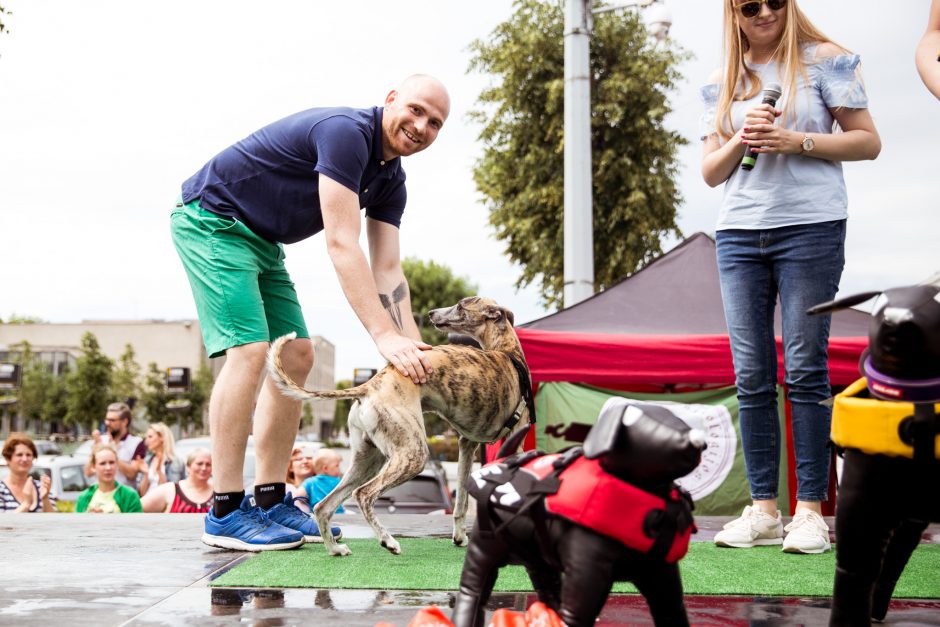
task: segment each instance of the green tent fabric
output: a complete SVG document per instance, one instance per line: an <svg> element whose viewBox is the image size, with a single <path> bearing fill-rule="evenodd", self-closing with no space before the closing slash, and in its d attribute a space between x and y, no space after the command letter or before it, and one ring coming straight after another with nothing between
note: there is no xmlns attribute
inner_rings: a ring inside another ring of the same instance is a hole
<svg viewBox="0 0 940 627"><path fill-rule="evenodd" d="M701 420L706 433L709 446L698 469L686 480L679 481L693 494L696 515L737 516L751 501L745 473L738 417L738 405L733 386L704 391L664 394L625 392L563 382L547 382L539 385L536 400L537 427L536 434L536 448L548 452L555 452L580 444L595 421L604 403L612 396L659 403L677 403L676 411L690 412ZM781 456L779 494L788 495L786 456L782 449ZM785 442L784 395L778 387L778 410L781 417L781 442ZM779 505L783 515L789 515L788 499L781 497Z"/></svg>

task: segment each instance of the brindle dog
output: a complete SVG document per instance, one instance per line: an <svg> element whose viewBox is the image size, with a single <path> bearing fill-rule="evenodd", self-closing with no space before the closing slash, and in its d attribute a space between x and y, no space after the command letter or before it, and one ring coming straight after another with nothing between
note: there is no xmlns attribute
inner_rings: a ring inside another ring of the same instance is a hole
<svg viewBox="0 0 940 627"><path fill-rule="evenodd" d="M513 359L527 371L521 346L513 328L514 315L491 299L468 296L452 307L429 311L430 321L439 329L472 336L483 349L462 345L440 345L427 352L432 369L425 384L417 385L389 365L364 384L346 390L312 391L301 387L291 380L281 366L279 356L281 349L293 336L284 336L274 341L268 353L268 371L274 381L286 395L298 399L357 399L349 413L348 427L353 455L351 465L336 488L313 509L327 549L334 555L349 555L348 546L336 542L330 531L330 521L336 509L354 493L363 515L384 547L396 555L400 553L400 545L374 515L374 503L383 492L414 477L424 468L429 454L422 412L433 412L445 419L459 434L458 483L454 517L453 542L460 547L468 543L464 524L468 502L466 483L479 443L492 442L509 434L507 425L515 413L520 427L527 423L528 410L523 402L520 378Z"/></svg>

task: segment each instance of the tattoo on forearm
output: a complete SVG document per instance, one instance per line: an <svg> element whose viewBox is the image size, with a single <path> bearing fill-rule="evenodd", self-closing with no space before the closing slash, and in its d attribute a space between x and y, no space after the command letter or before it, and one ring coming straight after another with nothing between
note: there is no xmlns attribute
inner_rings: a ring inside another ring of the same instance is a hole
<svg viewBox="0 0 940 627"><path fill-rule="evenodd" d="M398 304L407 297L407 284L403 281L396 287L390 295L379 293L379 297L383 307L387 310L394 323L400 332L403 330L402 314Z"/></svg>

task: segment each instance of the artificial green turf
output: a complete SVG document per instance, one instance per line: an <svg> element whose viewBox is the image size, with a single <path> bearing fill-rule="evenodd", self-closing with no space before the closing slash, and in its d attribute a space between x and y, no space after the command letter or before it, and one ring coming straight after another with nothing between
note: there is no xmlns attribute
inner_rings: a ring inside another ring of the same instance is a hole
<svg viewBox="0 0 940 627"><path fill-rule="evenodd" d="M423 590L457 590L466 550L455 547L449 539L399 538L403 554L396 556L383 549L375 540L355 539L345 542L354 554L346 557L329 557L322 545L306 545L297 550L267 552L253 556L213 581L212 586L246 587ZM687 556L680 562L684 591L689 594L782 596L831 596L835 564L834 552L818 555L798 555L783 553L779 547L758 547L750 549L720 548L709 542L693 542ZM921 545L913 555L896 589L895 598L940 598L940 545ZM512 566L501 570L495 586L496 591L532 591L531 585L522 567ZM617 583L613 592L637 592L631 584Z"/></svg>

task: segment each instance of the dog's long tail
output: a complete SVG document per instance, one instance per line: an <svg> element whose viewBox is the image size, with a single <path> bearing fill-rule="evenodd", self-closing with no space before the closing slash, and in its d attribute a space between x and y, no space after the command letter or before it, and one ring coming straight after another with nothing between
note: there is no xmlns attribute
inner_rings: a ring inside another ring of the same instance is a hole
<svg viewBox="0 0 940 627"><path fill-rule="evenodd" d="M367 393L369 386L368 382L355 387L343 390L333 390L321 391L309 390L299 385L286 373L281 362L280 354L285 344L296 338L296 333L291 333L278 338L271 344L267 356L267 367L269 375L277 386L286 396L300 400L319 399L347 399L360 398Z"/></svg>

